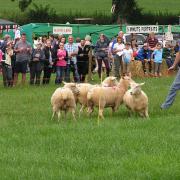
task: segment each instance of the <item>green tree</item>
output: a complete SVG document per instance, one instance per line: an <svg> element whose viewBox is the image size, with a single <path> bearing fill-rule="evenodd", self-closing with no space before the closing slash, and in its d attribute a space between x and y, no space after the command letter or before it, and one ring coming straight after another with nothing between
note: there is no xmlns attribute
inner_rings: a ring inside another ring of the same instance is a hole
<svg viewBox="0 0 180 180"><path fill-rule="evenodd" d="M45 5L38 4L38 5L33 3L32 9L31 7L27 12L27 15L28 19L29 19L34 22L53 22L58 20L58 16L54 8L51 8L49 4Z"/></svg>
<svg viewBox="0 0 180 180"><path fill-rule="evenodd" d="M20 10L24 12L30 4L31 4L32 0L11 0L11 1L15 2L13 1L18 1L18 5L20 9Z"/></svg>
<svg viewBox="0 0 180 180"><path fill-rule="evenodd" d="M141 14L142 9L138 7L137 1L135 0L112 0L112 11L111 9L113 16L113 20L114 22L117 21L120 23L129 22L134 18L138 18L142 15Z"/></svg>

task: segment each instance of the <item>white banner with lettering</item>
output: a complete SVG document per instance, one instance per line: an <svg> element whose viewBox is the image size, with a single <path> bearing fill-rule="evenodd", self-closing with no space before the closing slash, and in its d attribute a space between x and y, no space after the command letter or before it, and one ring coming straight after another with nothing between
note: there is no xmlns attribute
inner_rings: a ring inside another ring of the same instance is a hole
<svg viewBox="0 0 180 180"><path fill-rule="evenodd" d="M127 26L126 29L126 33L152 33L150 32L158 33L159 28L158 27L157 25L145 25L141 26Z"/></svg>
<svg viewBox="0 0 180 180"><path fill-rule="evenodd" d="M53 27L53 34L72 34L72 27Z"/></svg>

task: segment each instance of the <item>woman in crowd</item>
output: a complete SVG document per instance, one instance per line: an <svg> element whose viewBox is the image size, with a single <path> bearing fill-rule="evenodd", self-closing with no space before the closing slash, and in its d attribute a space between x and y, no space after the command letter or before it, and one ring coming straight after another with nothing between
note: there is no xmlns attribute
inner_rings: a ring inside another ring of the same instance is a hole
<svg viewBox="0 0 180 180"><path fill-rule="evenodd" d="M65 78L65 71L67 63L68 55L67 51L64 48L64 44L62 43L59 44L59 49L57 50L57 54L56 69L56 75L55 84L58 84L62 83L62 82Z"/></svg>
<svg viewBox="0 0 180 180"><path fill-rule="evenodd" d="M123 63L122 58L124 47L125 49L124 43L122 43L122 39L119 35L117 38L117 42L118 43L114 44L113 51L114 56L115 54L114 59L114 76L118 78L120 78L120 74L121 76L123 72ZM121 68L121 73L120 71Z"/></svg>
<svg viewBox="0 0 180 180"><path fill-rule="evenodd" d="M40 85L41 74L42 72L44 60L45 58L44 51L41 49L42 45L39 41L36 46L36 50L35 48L32 53L32 58L29 65L30 67L30 84L32 85L37 84L35 85Z"/></svg>
<svg viewBox="0 0 180 180"><path fill-rule="evenodd" d="M102 64L103 61L106 69L106 75L109 76L110 70L109 62L108 58L108 54L109 40L106 38L105 37L103 33L102 35L101 33L100 38L97 42L95 46L96 58L97 58L98 68L98 72L99 78L101 78Z"/></svg>
<svg viewBox="0 0 180 180"><path fill-rule="evenodd" d="M46 45L44 49L45 56L44 65L44 73L43 80L43 84L49 84L51 75L53 69L53 65L55 61L55 56L56 58L54 51L54 50L51 46L51 40L47 40Z"/></svg>

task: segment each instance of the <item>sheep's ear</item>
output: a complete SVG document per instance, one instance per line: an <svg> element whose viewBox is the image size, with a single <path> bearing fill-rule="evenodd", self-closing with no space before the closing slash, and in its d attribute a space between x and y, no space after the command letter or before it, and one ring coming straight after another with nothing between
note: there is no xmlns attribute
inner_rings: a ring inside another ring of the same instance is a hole
<svg viewBox="0 0 180 180"><path fill-rule="evenodd" d="M114 81L118 78L113 76L112 79Z"/></svg>
<svg viewBox="0 0 180 180"><path fill-rule="evenodd" d="M133 82L130 82L130 87L133 88L137 86L137 83Z"/></svg>
<svg viewBox="0 0 180 180"><path fill-rule="evenodd" d="M139 86L142 86L146 83L144 82L142 83L140 83Z"/></svg>

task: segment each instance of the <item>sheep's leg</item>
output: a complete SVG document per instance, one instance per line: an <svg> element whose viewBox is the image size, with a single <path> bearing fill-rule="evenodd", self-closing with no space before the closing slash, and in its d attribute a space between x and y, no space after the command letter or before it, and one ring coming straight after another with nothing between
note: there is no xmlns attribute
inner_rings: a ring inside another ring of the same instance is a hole
<svg viewBox="0 0 180 180"><path fill-rule="evenodd" d="M55 116L56 112L54 111L51 118L51 120L52 122Z"/></svg>
<svg viewBox="0 0 180 180"><path fill-rule="evenodd" d="M72 111L73 120L76 121L75 110L73 108Z"/></svg>
<svg viewBox="0 0 180 180"><path fill-rule="evenodd" d="M67 111L67 110L64 110L64 118L66 121Z"/></svg>
<svg viewBox="0 0 180 180"><path fill-rule="evenodd" d="M149 108L146 108L144 114L145 117L148 118L149 118L148 109Z"/></svg>
<svg viewBox="0 0 180 180"><path fill-rule="evenodd" d="M88 107L88 115L90 116L93 111L93 107L91 106L92 107Z"/></svg>
<svg viewBox="0 0 180 180"><path fill-rule="evenodd" d="M85 108L85 106L83 105L81 105L81 108L79 112L79 118L82 112Z"/></svg>
<svg viewBox="0 0 180 180"><path fill-rule="evenodd" d="M61 116L61 112L59 110L58 112L58 123L59 121Z"/></svg>
<svg viewBox="0 0 180 180"><path fill-rule="evenodd" d="M99 114L98 118L104 119L103 113L103 109L100 108L99 110Z"/></svg>

